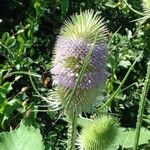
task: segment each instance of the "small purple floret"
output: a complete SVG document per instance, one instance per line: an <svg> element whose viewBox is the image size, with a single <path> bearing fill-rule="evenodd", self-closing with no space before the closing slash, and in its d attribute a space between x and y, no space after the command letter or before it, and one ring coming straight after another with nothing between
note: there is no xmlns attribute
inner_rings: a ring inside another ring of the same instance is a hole
<svg viewBox="0 0 150 150"><path fill-rule="evenodd" d="M82 61L76 65L81 65L81 62L83 63L85 59L88 52L92 46L92 44L88 43L87 42L80 39L71 39L63 37L58 37L55 47L55 57L53 63L53 67L51 71L53 75L53 79L60 85L68 89L72 89L74 86L80 72L76 72L70 68L69 67L67 68L64 64L66 63L65 60L70 57L72 57L78 59L78 58ZM83 78L79 86L81 90L88 89L86 90L93 88L101 87L103 84L106 78L106 66L107 48L107 44L105 43L100 43L102 44L95 45L87 67L90 66L90 71L84 72Z"/></svg>

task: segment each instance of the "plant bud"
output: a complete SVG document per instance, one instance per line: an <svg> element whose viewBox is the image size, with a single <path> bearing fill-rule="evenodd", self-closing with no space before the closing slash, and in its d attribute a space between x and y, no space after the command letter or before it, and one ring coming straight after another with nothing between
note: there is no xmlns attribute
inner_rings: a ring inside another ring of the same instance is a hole
<svg viewBox="0 0 150 150"><path fill-rule="evenodd" d="M83 128L81 132L81 134L79 139L80 147L79 145L80 150L109 150L110 146L114 143L118 133L118 123L117 119L109 116L102 116L99 118L97 118L90 122L85 126Z"/></svg>

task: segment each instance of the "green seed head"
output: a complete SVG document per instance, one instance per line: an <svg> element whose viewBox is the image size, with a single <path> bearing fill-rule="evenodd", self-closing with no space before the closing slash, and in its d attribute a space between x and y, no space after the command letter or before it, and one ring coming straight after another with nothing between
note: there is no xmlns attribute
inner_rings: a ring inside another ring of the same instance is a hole
<svg viewBox="0 0 150 150"><path fill-rule="evenodd" d="M108 116L102 116L99 118L95 119L88 124L88 125L83 128L81 133L80 138L81 148L79 149L86 150L109 150L110 147L114 142L116 138L118 131L118 122L116 118Z"/></svg>

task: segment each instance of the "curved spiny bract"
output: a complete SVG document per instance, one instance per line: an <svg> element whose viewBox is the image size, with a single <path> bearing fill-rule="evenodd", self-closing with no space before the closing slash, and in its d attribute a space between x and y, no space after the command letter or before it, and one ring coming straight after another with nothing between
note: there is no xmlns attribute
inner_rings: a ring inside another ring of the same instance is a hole
<svg viewBox="0 0 150 150"><path fill-rule="evenodd" d="M95 38L95 34L97 34L96 44L107 41L107 37L108 31L105 25L104 19L99 16L97 12L95 14L93 10L88 10L84 12L82 12L78 15L76 14L71 17L71 19L66 21L64 26L61 28L60 33L61 36L76 39L82 39L87 41L85 42L93 43Z"/></svg>

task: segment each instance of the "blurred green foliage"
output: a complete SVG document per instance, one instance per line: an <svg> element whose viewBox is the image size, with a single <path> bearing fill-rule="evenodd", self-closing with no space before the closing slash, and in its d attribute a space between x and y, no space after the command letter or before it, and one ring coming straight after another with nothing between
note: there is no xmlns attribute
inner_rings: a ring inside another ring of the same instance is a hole
<svg viewBox="0 0 150 150"><path fill-rule="evenodd" d="M50 109L45 101L43 101L41 97L32 85L28 75L23 73L29 71L34 74L32 78L36 88L43 97L48 97L48 90L43 85L40 77L43 72L51 68L51 60L53 52L54 43L57 37L59 30L65 19L74 13L78 13L82 10L93 9L106 19L109 30L109 42L108 71L109 72L103 93L106 100L116 89L117 89L129 68L142 50L143 52L142 58L135 66L120 92L112 102L110 107L105 110L108 113L117 114L118 118L120 118L120 123L122 127L131 128L135 128L139 103L141 97L142 89L144 82L144 78L146 74L147 62L150 58L150 23L148 19L144 24L133 20L140 18L140 16L129 9L123 0L96 0L94 1L86 0L27 0L1 0L0 9L0 19L2 20L0 23L0 131L7 131L17 128L22 120L26 125L32 125L40 129L47 149L55 150L57 148L63 150L66 145L65 140L67 136L66 133L67 123L62 118L63 115L61 111L56 113L49 111ZM150 129L150 92L149 90L144 113L143 127ZM142 11L141 0L129 2L132 7L138 11Z"/></svg>

